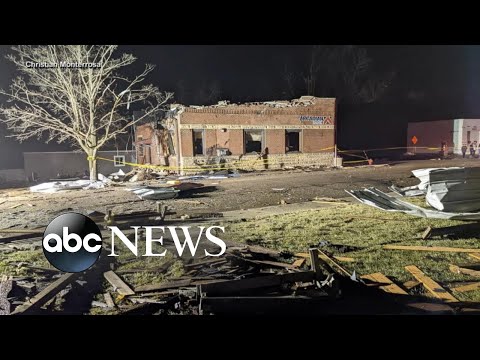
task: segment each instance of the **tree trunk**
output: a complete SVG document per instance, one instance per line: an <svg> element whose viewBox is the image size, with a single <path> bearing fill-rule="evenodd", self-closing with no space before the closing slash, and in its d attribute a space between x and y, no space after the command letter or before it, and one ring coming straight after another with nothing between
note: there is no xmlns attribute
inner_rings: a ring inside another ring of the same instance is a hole
<svg viewBox="0 0 480 360"><path fill-rule="evenodd" d="M93 150L88 153L89 171L90 177L90 181L96 181L97 179L97 169L96 150Z"/></svg>

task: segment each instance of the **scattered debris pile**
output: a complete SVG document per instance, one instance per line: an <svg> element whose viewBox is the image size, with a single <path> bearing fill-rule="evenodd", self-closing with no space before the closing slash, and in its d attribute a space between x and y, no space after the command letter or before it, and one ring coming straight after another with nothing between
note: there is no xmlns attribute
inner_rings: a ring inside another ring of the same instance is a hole
<svg viewBox="0 0 480 360"><path fill-rule="evenodd" d="M413 175L421 181L419 185L403 188L398 188L393 185L390 189L403 196L418 196L425 195L427 204L440 211L453 212L472 212L480 210L480 168L449 167L451 168L436 168L420 169L412 171Z"/></svg>
<svg viewBox="0 0 480 360"><path fill-rule="evenodd" d="M0 313L13 314L88 313L95 309L95 313L118 315L139 314L154 314L158 315L179 314L201 315L216 314L322 314L397 313L412 314L428 312L453 313L465 308L476 309L474 304L462 303L417 267L413 265L405 267L417 281L398 285L381 273L360 276L343 267L339 262L347 261L351 263L354 259L333 256L317 248L310 249L308 253L289 254L275 251L256 246L230 245L222 258L193 257L170 260L155 268L134 268L122 265L122 259L115 262L104 253L93 267L82 273L64 274L53 268L47 268L21 263L18 266L28 271L26 276L0 277ZM131 280L152 272L163 274L178 261L183 262L181 275L157 282L153 281L136 286ZM409 294L409 289L421 284L438 300L429 299ZM464 265L452 266L450 271L466 273L478 277L479 267ZM478 282L457 288L461 293L479 288ZM476 259L480 260L475 252Z"/></svg>
<svg viewBox="0 0 480 360"><path fill-rule="evenodd" d="M344 190L349 194L363 204L377 208L385 211L394 212L400 212L414 216L427 218L456 220L469 221L476 221L480 220L480 212L472 213L460 213L446 212L423 208L389 195L375 188L367 188L362 190Z"/></svg>

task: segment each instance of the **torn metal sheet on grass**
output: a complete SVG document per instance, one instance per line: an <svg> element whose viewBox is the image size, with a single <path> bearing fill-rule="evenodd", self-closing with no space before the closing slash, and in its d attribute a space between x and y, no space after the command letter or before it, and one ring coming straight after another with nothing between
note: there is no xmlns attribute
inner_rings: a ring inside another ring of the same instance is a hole
<svg viewBox="0 0 480 360"><path fill-rule="evenodd" d="M177 197L180 191L172 187L139 187L141 188L127 189L127 190L131 191L135 194L140 198L144 200L162 200L171 199Z"/></svg>
<svg viewBox="0 0 480 360"><path fill-rule="evenodd" d="M450 167L452 168L431 168L415 170L411 172L421 181L419 185L402 188L391 186L390 189L401 196L420 196L425 195L427 204L438 210L450 212L470 212L480 210L480 168Z"/></svg>
<svg viewBox="0 0 480 360"><path fill-rule="evenodd" d="M362 190L344 190L350 195L362 203L385 211L394 212L400 212L414 216L426 218L445 219L455 220L474 221L480 220L480 212L474 213L460 213L446 212L430 209L426 209L401 200L385 193L375 188L366 188Z"/></svg>

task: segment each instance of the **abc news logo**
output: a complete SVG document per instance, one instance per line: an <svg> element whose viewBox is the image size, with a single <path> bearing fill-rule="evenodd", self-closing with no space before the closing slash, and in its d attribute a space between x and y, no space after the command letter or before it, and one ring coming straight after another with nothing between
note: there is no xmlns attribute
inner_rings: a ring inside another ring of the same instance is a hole
<svg viewBox="0 0 480 360"><path fill-rule="evenodd" d="M45 230L42 244L45 256L52 266L62 271L74 273L84 271L91 267L98 259L102 250L102 236L100 230L94 221L82 214L76 213L67 213L59 216L52 221ZM182 256L187 246L194 257L204 231L206 239L220 248L218 253L211 253L205 249L205 256L221 256L226 250L225 242L212 234L212 229L219 229L224 233L224 227L214 226L206 228L201 225L199 234L194 244L188 226L179 227L183 233L185 240L181 241L176 227L172 226L133 226L136 235L133 242L117 227L109 226L111 233L111 253L107 256L119 256L115 252L115 239L120 240L135 256L139 256L138 249L139 228L145 229L145 253L141 256L166 256L167 250L160 253L154 253L153 244L158 243L163 246L163 236L154 239L153 230L157 229L166 232L165 227L169 231L179 256Z"/></svg>

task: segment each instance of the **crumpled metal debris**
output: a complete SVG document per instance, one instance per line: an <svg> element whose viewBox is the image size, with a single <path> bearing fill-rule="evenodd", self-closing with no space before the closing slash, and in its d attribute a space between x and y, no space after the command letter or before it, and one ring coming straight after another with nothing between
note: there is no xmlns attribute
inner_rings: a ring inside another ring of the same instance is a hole
<svg viewBox="0 0 480 360"><path fill-rule="evenodd" d="M59 181L42 183L34 186L29 187L31 192L50 193L54 193L60 191L79 189L97 189L105 187L106 182L104 181L77 180L75 181Z"/></svg>
<svg viewBox="0 0 480 360"><path fill-rule="evenodd" d="M480 212L472 213L467 212L463 213L447 212L423 208L401 200L385 193L375 188L366 188L362 190L344 190L350 195L362 203L385 211L394 212L400 212L414 216L426 218L444 219L468 221L475 221L480 220Z"/></svg>
<svg viewBox="0 0 480 360"><path fill-rule="evenodd" d="M390 187L391 190L402 196L416 196L425 195L427 204L438 210L450 212L470 212L480 210L480 168L451 167L449 168L437 168L419 169L411 172L421 181L419 185L404 188Z"/></svg>
<svg viewBox="0 0 480 360"><path fill-rule="evenodd" d="M176 189L172 187L151 187L146 186L137 188L130 189L126 189L131 191L143 200L160 200L171 199L177 197L180 190Z"/></svg>

